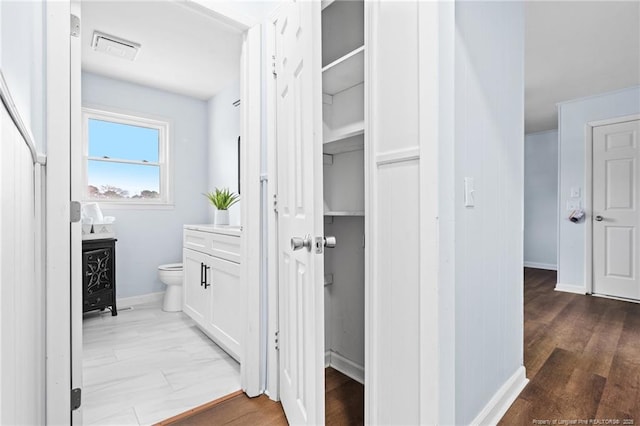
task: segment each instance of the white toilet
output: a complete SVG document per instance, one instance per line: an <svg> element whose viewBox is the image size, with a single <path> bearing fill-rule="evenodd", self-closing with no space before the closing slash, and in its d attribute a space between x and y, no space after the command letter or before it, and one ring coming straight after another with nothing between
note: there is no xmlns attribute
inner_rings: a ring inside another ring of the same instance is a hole
<svg viewBox="0 0 640 426"><path fill-rule="evenodd" d="M158 266L158 274L160 281L167 285L164 297L163 310L167 312L177 312L182 311L182 295L183 273L183 263L173 263Z"/></svg>

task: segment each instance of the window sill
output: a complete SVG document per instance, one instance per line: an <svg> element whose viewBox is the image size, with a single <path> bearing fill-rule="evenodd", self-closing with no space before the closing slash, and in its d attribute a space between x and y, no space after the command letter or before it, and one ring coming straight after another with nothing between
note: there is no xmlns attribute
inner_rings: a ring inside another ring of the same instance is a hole
<svg viewBox="0 0 640 426"><path fill-rule="evenodd" d="M81 202L86 203L97 203L102 210L172 210L175 208L175 204L171 203L164 203L160 202L156 203L146 203L124 202L112 202L96 200L90 200L86 199Z"/></svg>

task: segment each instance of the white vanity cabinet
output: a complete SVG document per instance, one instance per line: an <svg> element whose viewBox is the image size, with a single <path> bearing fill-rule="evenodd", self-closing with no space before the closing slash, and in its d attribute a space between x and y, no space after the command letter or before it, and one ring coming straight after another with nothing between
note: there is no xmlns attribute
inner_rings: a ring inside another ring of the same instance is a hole
<svg viewBox="0 0 640 426"><path fill-rule="evenodd" d="M183 251L183 269L184 273L183 294L183 311L194 320L203 331L234 358L240 362L243 317L241 313L241 299L243 291L240 275L240 229L235 227L218 227L210 225L188 225L184 228Z"/></svg>

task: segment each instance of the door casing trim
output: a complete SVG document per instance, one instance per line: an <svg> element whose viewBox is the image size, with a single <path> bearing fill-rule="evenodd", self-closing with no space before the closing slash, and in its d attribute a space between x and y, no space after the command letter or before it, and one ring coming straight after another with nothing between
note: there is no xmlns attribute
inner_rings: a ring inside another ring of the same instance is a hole
<svg viewBox="0 0 640 426"><path fill-rule="evenodd" d="M69 16L71 12L71 0L46 3L46 116L47 128L46 133L48 161L46 171L46 243L45 277L46 295L46 321L45 340L47 361L45 369L46 387L44 394L47 424L71 424L70 400L71 378L71 341L72 313L70 300L71 254L71 227L69 222L71 129L71 81ZM241 66L241 93L243 106L242 113L252 115L242 120L241 131L244 145L260 146L262 135L262 120L261 116L262 94L255 86L261 81L261 67L254 64L261 61L262 28L260 23L217 5L198 0L184 4L195 11L225 22L243 35L245 49ZM243 357L241 372L243 390L250 396L259 395L264 389L260 374L262 351L260 329L260 307L261 280L253 278L260 274L260 261L254 255L249 262L243 262L241 274L248 284L244 298L247 302ZM248 183L254 181L260 170L251 167L260 161L260 149L243 149L245 167L242 168L243 206L253 217L243 217L242 252L259 252L260 238L248 238L249 233L259 236L259 208L260 202L259 191L250 191Z"/></svg>

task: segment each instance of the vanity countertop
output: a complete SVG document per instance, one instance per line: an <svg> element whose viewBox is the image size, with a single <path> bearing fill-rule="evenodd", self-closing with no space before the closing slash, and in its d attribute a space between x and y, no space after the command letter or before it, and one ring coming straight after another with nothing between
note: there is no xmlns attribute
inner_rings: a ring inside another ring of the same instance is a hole
<svg viewBox="0 0 640 426"><path fill-rule="evenodd" d="M223 225L201 224L197 224L195 225L184 225L184 229L222 234L233 236L240 236L242 231L241 226L229 225Z"/></svg>

